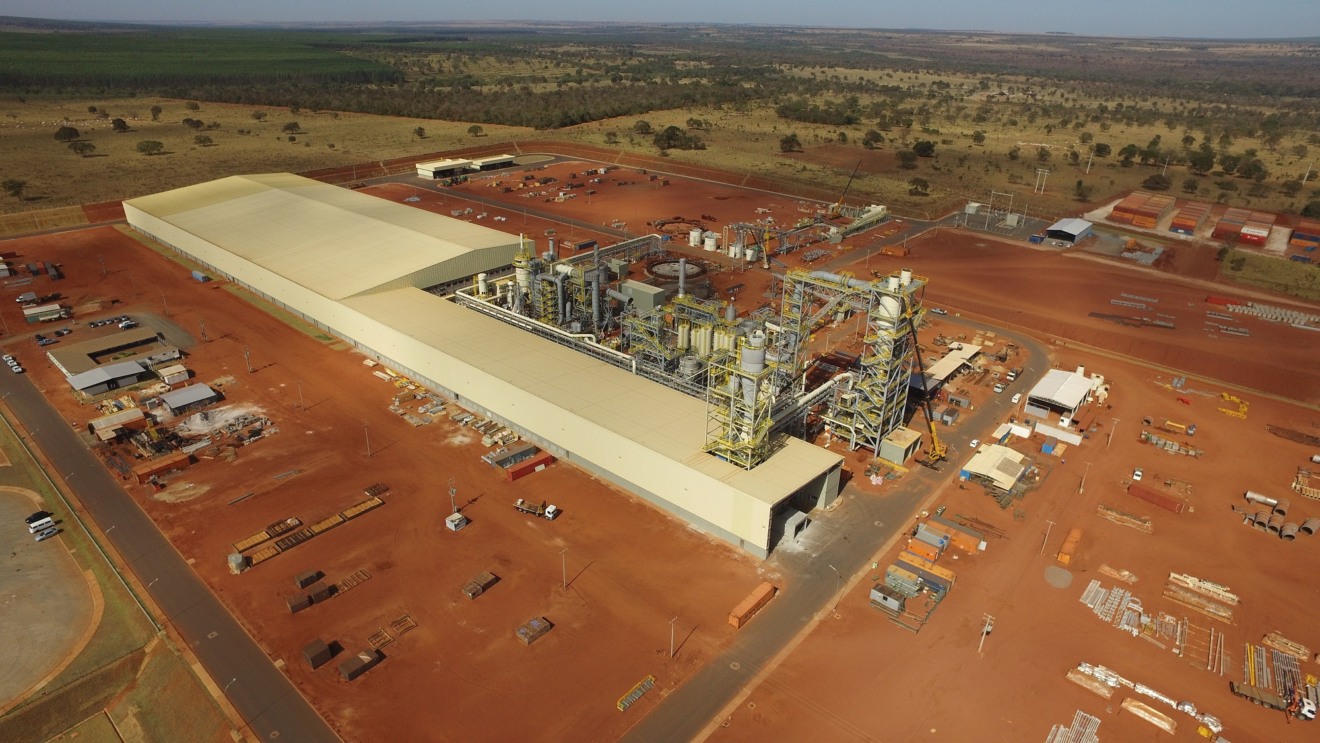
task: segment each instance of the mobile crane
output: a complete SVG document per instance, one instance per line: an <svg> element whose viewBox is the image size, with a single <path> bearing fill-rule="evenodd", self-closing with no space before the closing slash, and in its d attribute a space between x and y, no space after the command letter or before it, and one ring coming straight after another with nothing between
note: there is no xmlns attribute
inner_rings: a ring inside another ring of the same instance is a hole
<svg viewBox="0 0 1320 743"><path fill-rule="evenodd" d="M925 367L922 359L917 335L916 320L911 314L911 309L908 305L909 329L913 346L913 351L917 366L917 371L923 381L921 390L923 411L925 416L930 436L930 443L921 457L917 459L918 463L929 468L938 470L940 463L947 459L947 447L938 436L928 393L925 386Z"/></svg>

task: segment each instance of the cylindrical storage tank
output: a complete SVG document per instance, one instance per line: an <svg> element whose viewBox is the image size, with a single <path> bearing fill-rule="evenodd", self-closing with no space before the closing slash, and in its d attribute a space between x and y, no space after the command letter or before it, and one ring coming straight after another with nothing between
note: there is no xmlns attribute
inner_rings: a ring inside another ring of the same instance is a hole
<svg viewBox="0 0 1320 743"><path fill-rule="evenodd" d="M736 244L729 244L727 247L727 253L728 257L736 259L740 254L740 247Z"/></svg>
<svg viewBox="0 0 1320 743"><path fill-rule="evenodd" d="M691 326L685 323L678 326L678 349L685 350L689 348L691 344Z"/></svg>
<svg viewBox="0 0 1320 743"><path fill-rule="evenodd" d="M891 291L897 291L899 288L899 276L888 276L887 279L887 288Z"/></svg>
<svg viewBox="0 0 1320 743"><path fill-rule="evenodd" d="M699 247L701 243L703 232L700 228L692 228L689 233L689 245L692 247Z"/></svg>
<svg viewBox="0 0 1320 743"><path fill-rule="evenodd" d="M701 359L696 356L684 356L680 358L679 367L680 375L686 378L691 378L700 372L701 368Z"/></svg>
<svg viewBox="0 0 1320 743"><path fill-rule="evenodd" d="M1312 455L1311 460L1312 463L1320 463L1320 454L1314 454L1316 455Z"/></svg>
<svg viewBox="0 0 1320 743"><path fill-rule="evenodd" d="M1266 525L1267 531L1278 534L1284 523L1284 517L1280 515L1276 514L1270 517Z"/></svg>
<svg viewBox="0 0 1320 743"><path fill-rule="evenodd" d="M489 295L489 288L487 278L487 274L483 272L477 275L479 296L484 297Z"/></svg>
<svg viewBox="0 0 1320 743"><path fill-rule="evenodd" d="M552 261L557 260L556 249L556 237L548 237L548 252L550 255L550 260Z"/></svg>
<svg viewBox="0 0 1320 743"><path fill-rule="evenodd" d="M1256 503L1273 508L1278 504L1277 500L1254 491L1246 491L1244 495L1245 499L1249 502Z"/></svg>
<svg viewBox="0 0 1320 743"><path fill-rule="evenodd" d="M717 251L717 237L712 233L707 233L704 239L704 250L710 252Z"/></svg>
<svg viewBox="0 0 1320 743"><path fill-rule="evenodd" d="M879 307L879 314L886 319L896 323L901 314L901 305L898 299L888 296L884 296L880 298Z"/></svg>
<svg viewBox="0 0 1320 743"><path fill-rule="evenodd" d="M1309 535L1313 535L1318 531L1320 531L1320 518L1313 518L1308 519L1302 523L1300 527L1301 531Z"/></svg>
<svg viewBox="0 0 1320 743"><path fill-rule="evenodd" d="M1278 499L1277 503L1274 505L1273 512L1274 514L1282 517L1286 517L1290 508L1290 502L1286 499Z"/></svg>
<svg viewBox="0 0 1320 743"><path fill-rule="evenodd" d="M900 286L907 286L911 283L913 274L911 270L906 268L900 270Z"/></svg>
<svg viewBox="0 0 1320 743"><path fill-rule="evenodd" d="M1076 374L1079 376L1084 376L1085 372L1084 366L1079 365L1076 370Z"/></svg>
<svg viewBox="0 0 1320 743"><path fill-rule="evenodd" d="M1289 522L1283 525L1279 532L1280 538L1286 541L1291 541L1296 538L1299 527L1296 523Z"/></svg>
<svg viewBox="0 0 1320 743"><path fill-rule="evenodd" d="M750 262L756 260L756 248L752 247L749 247L744 249L744 257L746 261Z"/></svg>

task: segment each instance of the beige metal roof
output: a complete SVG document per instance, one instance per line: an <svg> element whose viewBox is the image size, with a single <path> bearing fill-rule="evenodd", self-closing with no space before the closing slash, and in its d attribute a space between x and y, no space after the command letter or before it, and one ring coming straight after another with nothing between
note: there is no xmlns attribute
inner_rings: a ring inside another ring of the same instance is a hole
<svg viewBox="0 0 1320 743"><path fill-rule="evenodd" d="M974 456L962 467L963 471L989 478L1002 490L1010 490L1026 469L1026 457L1020 453L1006 447L995 444L982 445Z"/></svg>
<svg viewBox="0 0 1320 743"><path fill-rule="evenodd" d="M705 402L419 290L404 289L348 299L345 305L461 362L531 393L548 404L544 419L533 418L531 410L520 410L519 424L534 432L562 429L562 416L577 416L670 460L762 502L774 505L841 461L838 455L792 438L767 461L749 472L704 452L706 413ZM609 447L609 441L591 442L597 450Z"/></svg>
<svg viewBox="0 0 1320 743"><path fill-rule="evenodd" d="M135 199L125 203L333 300L387 287L440 284L509 263L519 241L518 236L291 174L239 175Z"/></svg>

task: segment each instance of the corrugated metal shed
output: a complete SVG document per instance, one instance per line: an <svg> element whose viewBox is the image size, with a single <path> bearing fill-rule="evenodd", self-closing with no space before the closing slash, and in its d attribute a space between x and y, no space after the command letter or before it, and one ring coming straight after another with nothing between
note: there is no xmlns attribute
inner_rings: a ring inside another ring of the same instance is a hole
<svg viewBox="0 0 1320 743"><path fill-rule="evenodd" d="M172 411L179 411L195 405L207 404L219 400L219 394L207 385L203 384L195 384L160 394L160 400Z"/></svg>
<svg viewBox="0 0 1320 743"><path fill-rule="evenodd" d="M290 174L269 174L231 177L126 201L125 210L134 225L133 212L143 212L332 300L386 288L439 285L509 264L519 245L518 236Z"/></svg>
<svg viewBox="0 0 1320 743"><path fill-rule="evenodd" d="M85 372L67 377L67 381L74 390L81 391L115 380L122 380L139 377L145 372L144 367L137 361L127 361L101 366Z"/></svg>
<svg viewBox="0 0 1320 743"><path fill-rule="evenodd" d="M1067 371L1052 369L1028 392L1028 399L1045 401L1066 409L1075 410L1081 405L1091 388L1091 382L1086 376Z"/></svg>

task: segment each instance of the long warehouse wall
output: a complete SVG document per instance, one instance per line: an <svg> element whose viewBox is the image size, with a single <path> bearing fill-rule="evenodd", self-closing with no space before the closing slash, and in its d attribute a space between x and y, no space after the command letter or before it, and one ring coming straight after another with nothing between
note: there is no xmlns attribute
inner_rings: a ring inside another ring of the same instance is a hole
<svg viewBox="0 0 1320 743"><path fill-rule="evenodd" d="M703 530L761 557L769 553L775 504L755 497L682 461L660 455L644 445L472 365L345 304L333 301L171 224L126 204L125 211L131 226L316 325L343 338L367 353L466 405L478 407L565 455L568 459L696 525ZM417 304L417 312L434 312L438 321L451 312L462 313L460 322L496 336L510 327L418 289L402 289L384 293ZM790 489L780 503L798 490L837 490L838 467L800 483L779 483ZM542 353L576 353L518 330L530 363ZM398 298L375 295L347 300L362 306ZM593 362L608 372L631 376L600 362ZM656 394L682 395L658 386Z"/></svg>

